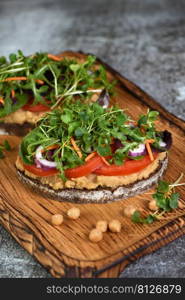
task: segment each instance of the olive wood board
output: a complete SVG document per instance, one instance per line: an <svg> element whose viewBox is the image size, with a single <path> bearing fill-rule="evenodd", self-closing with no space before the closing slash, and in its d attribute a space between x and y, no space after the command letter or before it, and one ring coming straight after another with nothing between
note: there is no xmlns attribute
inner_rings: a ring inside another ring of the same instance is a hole
<svg viewBox="0 0 185 300"><path fill-rule="evenodd" d="M151 198L151 191L128 199L105 204L76 204L81 210L81 217L76 220L71 220L67 217L66 213L74 204L66 202L59 202L39 195L19 182L14 165L21 137L1 135L0 143L6 138L12 146L12 151L7 153L5 158L0 161L0 222L11 234L19 244L38 260L54 277L79 277L83 278L92 277L118 277L128 264L142 256L152 252L174 240L185 233L185 208L179 208L167 214L164 218L149 225L135 224L128 218L123 216L123 208L132 203L137 208L141 208L148 213L147 203ZM158 130L169 130L173 136L173 145L169 153L169 165L163 179L174 182L182 172L185 173L184 149L185 145L185 123L167 111L153 99L138 87L103 62L97 59L97 64L102 64L106 67L109 78L117 80L116 93L112 101L127 109L129 114L136 120L141 113L146 113L148 108L159 111L160 115L157 125ZM107 232L103 234L103 240L97 243L91 242L88 238L89 233L98 220L111 220L116 219L121 220L122 228L120 233ZM65 222L59 226L53 226L50 221L52 214L63 213ZM65 51L62 55L83 60L86 55L81 52ZM181 204L185 206L184 196L185 189L182 185L178 190L181 195Z"/></svg>

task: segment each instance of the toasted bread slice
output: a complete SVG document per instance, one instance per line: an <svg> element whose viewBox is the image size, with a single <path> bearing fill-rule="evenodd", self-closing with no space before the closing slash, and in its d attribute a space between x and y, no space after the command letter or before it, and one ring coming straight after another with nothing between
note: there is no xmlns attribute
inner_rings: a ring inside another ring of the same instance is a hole
<svg viewBox="0 0 185 300"><path fill-rule="evenodd" d="M159 161L158 159L158 164L146 178L146 172L143 178L136 180L130 184L126 184L115 187L102 186L98 186L95 188L72 188L74 187L68 188L64 187L64 188L55 189L50 185L45 182L49 182L49 176L48 180L43 183L40 177L32 176L22 168L16 162L16 167L18 176L21 181L28 186L33 190L40 193L42 196L49 197L56 200L62 201L66 201L76 203L105 203L119 200L131 197L144 192L150 188L159 181L167 167L168 163L168 157L166 152Z"/></svg>

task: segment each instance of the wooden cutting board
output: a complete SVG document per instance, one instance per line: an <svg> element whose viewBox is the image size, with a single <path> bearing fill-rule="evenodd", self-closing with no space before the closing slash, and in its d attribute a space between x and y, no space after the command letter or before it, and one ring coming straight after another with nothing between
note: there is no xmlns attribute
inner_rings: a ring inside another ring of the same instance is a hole
<svg viewBox="0 0 185 300"><path fill-rule="evenodd" d="M105 204L81 204L75 205L81 209L81 217L77 220L69 220L66 215L66 211L74 205L66 202L60 202L42 197L20 183L17 178L14 163L17 155L20 138L13 136L0 136L0 143L4 138L8 139L13 148L12 152L6 154L6 158L0 161L0 222L12 235L20 244L24 248L40 262L55 277L117 277L129 263L144 255L152 252L161 247L185 233L185 209L178 209L171 213L166 214L165 218L150 225L142 225L132 223L129 218L124 217L122 212L124 207L131 203L137 207L141 207L147 211L147 204L151 196L147 193L126 200ZM128 109L128 113L134 118L138 118L139 115L146 112L148 108L160 111L160 120L158 124L158 129L171 131L173 135L173 145L169 155L169 166L164 177L166 180L173 181L179 176L181 172L185 173L185 160L184 156L185 138L185 123L168 112L143 91L118 73L110 67L99 60L96 62L101 63L107 68L108 76L117 80L117 94L113 100L122 107ZM88 240L89 231L95 226L96 222L101 219L104 219L108 221L112 219L119 219L122 224L122 229L120 233L114 233L106 232L101 242L94 244ZM64 223L60 226L52 226L50 222L51 214L62 213L64 216ZM86 56L82 53L68 52L61 54L82 59ZM181 194L181 201L185 208L185 187L179 187L178 190Z"/></svg>

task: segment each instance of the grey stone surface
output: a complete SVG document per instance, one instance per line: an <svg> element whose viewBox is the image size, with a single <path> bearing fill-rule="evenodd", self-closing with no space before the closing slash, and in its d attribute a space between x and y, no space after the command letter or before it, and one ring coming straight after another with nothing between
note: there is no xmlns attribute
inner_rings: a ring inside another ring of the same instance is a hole
<svg viewBox="0 0 185 300"><path fill-rule="evenodd" d="M88 0L66 0L62 1L42 0L27 1L21 0L0 0L0 55L6 55L21 48L27 55L37 51L45 51L57 53L67 49L84 51L93 53L100 57L142 88L169 110L179 117L185 119L185 37L185 1L181 0L148 0L143 1L133 0ZM132 264L122 273L121 277L185 277L185 237L182 237L152 254L144 257ZM51 277L48 273L28 254L16 243L4 229L0 227L0 235L3 239L0 243L0 277Z"/></svg>

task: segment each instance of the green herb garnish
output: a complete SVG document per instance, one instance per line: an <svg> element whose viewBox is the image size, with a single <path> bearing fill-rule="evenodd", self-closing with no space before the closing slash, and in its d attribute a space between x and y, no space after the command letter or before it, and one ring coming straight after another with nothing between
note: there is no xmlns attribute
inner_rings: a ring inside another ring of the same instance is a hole
<svg viewBox="0 0 185 300"><path fill-rule="evenodd" d="M157 218L154 214L150 214L146 217L141 217L141 215L139 211L137 210L136 210L131 217L132 222L136 223L149 224L153 223Z"/></svg>
<svg viewBox="0 0 185 300"><path fill-rule="evenodd" d="M6 140L4 140L3 144L0 144L0 159L4 158L5 156L4 151L6 150L7 151L11 151L11 147L8 141Z"/></svg>
<svg viewBox="0 0 185 300"><path fill-rule="evenodd" d="M95 102L86 103L82 100L77 100L74 102L67 99L60 108L52 111L44 116L39 122L38 127L31 131L23 140L21 144L19 153L24 163L29 164L34 164L35 160L35 152L38 146L42 145L44 149L56 143L58 146L53 155L53 159L56 163L57 167L60 172L60 176L64 179L64 170L84 164L86 158L90 153L95 152L103 157L107 157L110 164L122 165L128 156L129 151L137 147L141 142L146 140L150 127L145 126L145 132L138 127L136 128L129 125L131 119L124 111L116 106L113 106L109 108L104 108ZM122 143L122 147L112 151L111 143L117 139L119 139L120 143ZM71 142L72 137L75 141L76 145L80 148L81 155L79 156L75 150ZM142 159L142 156L133 159Z"/></svg>
<svg viewBox="0 0 185 300"><path fill-rule="evenodd" d="M10 54L9 61L4 57L0 57L0 98L4 100L0 104L0 118L14 112L29 102L31 98L35 100L30 104L33 105L40 103L53 109L66 100L74 99L77 97L85 101L91 97L94 93L98 93L105 89L111 94L112 93L115 82L108 80L104 66L95 66L96 61L96 57L92 56L88 56L84 62L82 63L74 59L67 58L60 61L54 61L48 57L47 53L37 53L34 55L26 57L20 50L17 54ZM22 80L18 80L18 78L25 78ZM12 90L14 95L12 97Z"/></svg>
<svg viewBox="0 0 185 300"><path fill-rule="evenodd" d="M98 103L94 103L86 104L80 101L76 101L75 103L66 102L61 108L62 109L55 110L46 115L40 122L39 126L32 131L25 137L23 139L20 149L20 154L24 162L32 164L34 162L35 150L40 144L45 148L56 143L60 146L55 153L54 158L56 162L60 161L60 165L63 169L71 168L83 164L85 159L91 152L96 151L99 155L104 156L110 155L112 153L110 145L112 140L117 134L119 131L121 133L124 126L124 122L118 122L121 118L125 123L129 119L122 109L114 107L107 109L102 108ZM79 158L71 143L71 138L74 138L82 153L83 158ZM126 140L124 135L122 132L122 141Z"/></svg>
<svg viewBox="0 0 185 300"><path fill-rule="evenodd" d="M185 185L185 183L179 183L183 176L183 174L181 174L179 178L172 184L168 182L164 181L159 181L156 191L152 196L156 201L156 204L158 208L153 214L150 214L145 217L141 217L140 211L136 210L131 217L131 220L135 223L150 224L157 220L159 220L166 212L170 212L175 209L178 208L178 204L180 196L180 194L176 192L175 191L175 187Z"/></svg>

